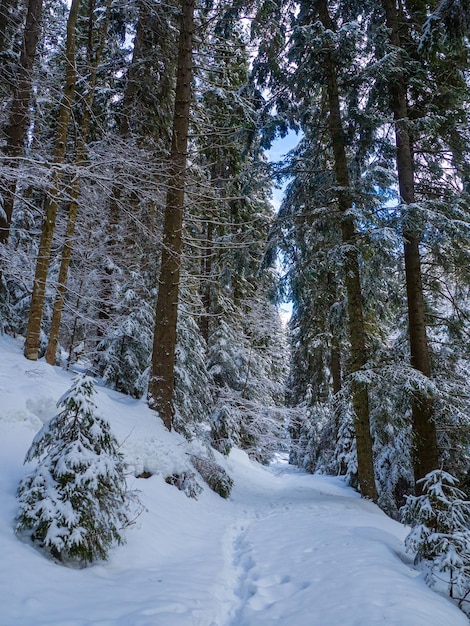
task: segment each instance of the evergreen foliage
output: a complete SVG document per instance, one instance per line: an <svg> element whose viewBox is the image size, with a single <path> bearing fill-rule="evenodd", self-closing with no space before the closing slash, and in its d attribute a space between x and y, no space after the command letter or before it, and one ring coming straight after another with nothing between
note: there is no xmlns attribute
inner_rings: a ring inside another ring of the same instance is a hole
<svg viewBox="0 0 470 626"><path fill-rule="evenodd" d="M425 564L426 580L431 586L446 584L448 593L466 613L470 615L470 503L459 488L457 479L443 470L437 470L428 474L422 481L422 496L408 496L406 503L402 510L402 520L413 528L404 541L407 550L415 553L415 562Z"/></svg>
<svg viewBox="0 0 470 626"><path fill-rule="evenodd" d="M148 371L152 347L153 311L150 300L150 296L144 297L140 296L130 285L124 292L118 308L115 312L114 325L110 325L105 337L101 340L97 347L98 355L97 367L106 385L136 398L142 397L146 391Z"/></svg>
<svg viewBox="0 0 470 626"><path fill-rule="evenodd" d="M245 317L229 303L232 313L229 319L221 318L210 338L208 353L208 368L214 382L215 409L211 418L211 432L212 446L226 455L234 445L241 447L253 458L267 464L281 444L285 431L284 414L282 409L283 395L283 382L286 370L285 353L282 348L280 321L268 303L263 304L255 299L245 301L246 311ZM261 311L258 307L264 308L263 315L264 324L254 324L252 313ZM238 325L233 323L238 317Z"/></svg>
<svg viewBox="0 0 470 626"><path fill-rule="evenodd" d="M58 402L61 411L38 431L26 456L25 462L37 461L37 467L21 481L18 490L19 509L16 530L19 535L27 537L46 553L65 565L81 567L98 559L106 559L111 545L124 543L123 529L132 523L139 505L135 495L127 491L124 462L117 443L106 421L95 414L96 407L93 401L94 381L88 375L78 374L74 380L72 386Z"/></svg>
<svg viewBox="0 0 470 626"><path fill-rule="evenodd" d="M353 4L348 2L303 4L294 12L289 2L276 2L269 12L277 16L275 36L261 45L255 68L257 79L273 91L277 129L282 135L286 122L303 133L297 147L282 164L279 172L290 179L278 217L270 236L271 245L281 251L287 289L295 307L290 325L291 367L288 384L288 401L294 409L291 426L291 460L308 470L347 474L351 483L355 483L354 433L350 402L354 384L367 388L375 472L380 505L396 518L406 495L413 491L413 468L416 443L413 437L412 407L429 400L437 428L439 450L445 469L463 478L468 472L469 455L464 450L469 432L467 383L460 375L461 364L467 363L466 341L459 333L467 324L467 242L460 238L468 231L468 144L467 121L468 84L461 90L468 47L464 37L454 48L437 36L426 56L420 48L421 27L431 15L431 5L409 2L400 17L401 49L390 45L381 4L366 1ZM326 90L326 50L330 50L335 69L348 171L351 208L348 213L358 229L353 244L359 264L366 335L365 358L359 370L350 375L351 347L348 335L347 249L340 237L343 221L337 207L338 187L334 178L334 145L328 134L331 115ZM422 262L427 336L430 347L432 379L403 364L409 360L403 255L400 249L407 232L418 238ZM388 89L403 71L414 161L416 201L405 210L395 206L397 173L394 158L392 104ZM451 9L452 2L441 2L431 20ZM320 16L321 4L331 20ZM267 10L265 3L260 10L260 21ZM263 33L264 21L254 28Z"/></svg>
<svg viewBox="0 0 470 626"><path fill-rule="evenodd" d="M172 404L167 422L184 436L228 454L233 446L243 447L251 457L267 464L290 435L290 461L310 472L336 473L358 488L357 397L361 395L369 423L361 434L370 435L379 505L394 518L415 485L414 467L420 439L413 434L419 404L427 405L431 428L436 426L439 458L432 452L432 463L458 479L464 492L470 488L470 391L468 382L470 321L469 229L470 133L468 97L469 10L463 0L403 1L398 12L398 40L384 23L395 2L368 0L306 3L287 0L195 4L194 55L192 88L181 224L174 233L181 245L175 269L180 275L178 300ZM7 134L19 65L25 8L4 1L0 10L0 203L12 181L16 186L9 240L0 246L0 330L18 336L26 333L41 231L48 227L43 214L53 198L57 216L47 270L38 356L52 339L52 305L60 288L64 311L53 342L70 363L79 356L91 364L107 386L140 398L148 387L159 271L170 246L163 238L165 198L177 188L170 158L181 3L120 3L98 0L80 5L75 34L76 95L60 147L60 167L55 150L64 77L73 67L65 61L67 4L45 2L28 103L28 131L12 163ZM428 344L429 372L414 368L411 357L406 248L411 241L422 270L422 340ZM290 129L298 132L299 144L281 163L268 164L263 149ZM408 136L412 191L404 195L397 161L396 129ZM195 497L200 490L199 475L190 471L167 479ZM293 314L286 334L279 324L277 305L282 297L293 303ZM270 201L273 180L287 184L281 209L275 217ZM363 346L354 345L350 322L363 316ZM48 529L30 531L50 554L60 549L45 545ZM69 246L68 276L59 279L59 265ZM214 468L207 475L228 492L227 484ZM44 451L42 472L57 472ZM76 227L71 236L66 229L75 209ZM405 113L397 115L397 83ZM351 314L350 301L358 303L361 316ZM173 286L173 273L161 293ZM338 179L338 154L344 163ZM153 357L163 363L164 349Z"/></svg>
<svg viewBox="0 0 470 626"><path fill-rule="evenodd" d="M212 460L208 458L204 458L199 456L193 455L190 461L209 487L223 498L229 498L233 484L233 480L223 468Z"/></svg>
<svg viewBox="0 0 470 626"><path fill-rule="evenodd" d="M207 347L194 318L186 308L191 304L187 299L188 304L181 307L181 313L178 320L175 371L175 381L174 404L175 414L173 424L176 431L181 433L188 439L195 437L205 440L210 417L213 407L213 401L210 375L207 368L207 360L206 355Z"/></svg>

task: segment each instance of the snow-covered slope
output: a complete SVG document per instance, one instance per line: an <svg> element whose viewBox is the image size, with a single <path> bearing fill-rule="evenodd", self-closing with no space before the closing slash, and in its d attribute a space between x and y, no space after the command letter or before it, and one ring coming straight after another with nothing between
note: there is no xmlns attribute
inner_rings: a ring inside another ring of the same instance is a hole
<svg viewBox="0 0 470 626"><path fill-rule="evenodd" d="M447 599L433 592L410 566L401 544L406 532L402 526L386 517L376 506L361 499L338 479L306 475L280 462L267 469L251 462L243 452L234 450L224 465L236 482L230 500L225 501L206 488L196 502L163 481L164 476L189 467L188 445L179 435L168 433L144 403L99 387L97 404L120 441L131 468L130 486L139 489L147 510L127 533L127 544L112 550L109 561L81 570L67 569L48 560L33 547L18 540L13 532L16 507L15 493L19 480L27 470L21 463L35 433L56 411L55 403L70 385L70 374L41 362L32 363L22 358L20 341L0 336L0 626L273 626L370 626L381 623L402 626L460 626L469 623L463 614ZM156 474L147 480L132 477L144 469Z"/></svg>

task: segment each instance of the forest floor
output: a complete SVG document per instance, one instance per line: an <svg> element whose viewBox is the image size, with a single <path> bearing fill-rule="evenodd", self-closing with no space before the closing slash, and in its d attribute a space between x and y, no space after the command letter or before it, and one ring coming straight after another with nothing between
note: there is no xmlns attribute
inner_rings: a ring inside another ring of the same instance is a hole
<svg viewBox="0 0 470 626"><path fill-rule="evenodd" d="M229 500L224 500L206 488L196 501L164 482L163 477L188 465L188 457L195 450L178 435L168 433L144 403L99 387L97 399L98 411L110 421L130 466L129 486L139 489L146 510L127 532L127 544L112 549L109 560L81 570L66 568L45 558L40 552L14 535L14 519L17 509L15 494L18 483L29 469L22 461L35 433L56 410L55 403L70 385L71 374L40 361L34 364L23 359L20 341L0 336L0 626L359 626L386 625L407 626L464 626L469 621L450 600L428 588L403 546L406 528L392 520L370 502L362 500L338 478L307 475L279 460L267 468L251 461L243 452L234 449L227 460L217 457L236 482ZM155 474L147 480L133 478L144 469Z"/></svg>

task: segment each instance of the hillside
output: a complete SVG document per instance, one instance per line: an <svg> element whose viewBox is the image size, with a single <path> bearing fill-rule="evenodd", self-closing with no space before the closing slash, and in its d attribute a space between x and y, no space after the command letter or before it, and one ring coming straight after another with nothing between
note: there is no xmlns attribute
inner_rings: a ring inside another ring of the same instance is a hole
<svg viewBox="0 0 470 626"><path fill-rule="evenodd" d="M127 544L113 549L109 560L82 570L69 569L49 561L35 548L17 539L13 532L18 482L27 470L22 461L36 431L55 413L57 400L70 385L71 374L42 362L32 363L22 356L20 340L0 337L0 588L0 626L273 626L367 626L377 624L404 626L463 626L468 620L449 600L430 590L405 553L402 542L407 530L343 484L339 478L307 475L279 460L267 469L249 460L243 452L234 449L228 459L218 458L236 482L230 500L224 500L206 488L196 501L163 481L165 476L189 467L189 453L198 452L179 435L168 433L144 402L98 387L98 410L109 420L129 464L129 486L140 490L146 510L127 532ZM147 480L134 478L144 470L154 474Z"/></svg>

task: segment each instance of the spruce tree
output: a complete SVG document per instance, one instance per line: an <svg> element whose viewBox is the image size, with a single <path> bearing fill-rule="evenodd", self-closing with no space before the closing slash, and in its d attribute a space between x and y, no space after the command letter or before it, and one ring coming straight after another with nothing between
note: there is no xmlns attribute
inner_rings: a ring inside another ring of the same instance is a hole
<svg viewBox="0 0 470 626"><path fill-rule="evenodd" d="M7 140L4 154L9 158L3 165L4 172L0 180L2 184L0 200L0 244L6 244L9 238L18 174L19 158L22 154L29 121L29 109L33 79L33 66L35 59L40 30L43 0L29 0L20 57L15 78L15 88L11 105L9 121L6 131ZM10 8L15 3L3 2L0 6L0 52L3 51L3 44ZM10 172L5 177L5 170Z"/></svg>
<svg viewBox="0 0 470 626"><path fill-rule="evenodd" d="M80 4L80 0L73 0L70 9L67 25L67 31L65 57L66 63L65 79L59 111L54 147L53 162L55 166L52 176L52 188L47 198L36 265L24 350L25 357L31 360L37 360L40 348L41 328L48 270L61 190L61 175L60 166L63 162L66 154L68 127L70 119L77 78L75 59L76 26Z"/></svg>
<svg viewBox="0 0 470 626"><path fill-rule="evenodd" d="M181 11L177 72L176 77L175 102L170 159L170 174L167 193L163 234L161 267L160 272L156 311L152 364L149 382L148 399L150 408L158 412L166 427L171 431L174 412L173 399L175 376L175 358L182 248L182 233L185 202L185 191L189 124L190 118L194 17L194 0L181 0Z"/></svg>
<svg viewBox="0 0 470 626"><path fill-rule="evenodd" d="M426 568L426 580L430 586L446 584L448 593L469 616L470 612L470 559L469 555L470 543L470 502L466 500L465 495L458 487L458 480L443 470L435 470L422 479L420 487L421 496L409 496L402 510L403 522L413 527L405 540L407 550L415 553L415 563L423 563Z"/></svg>
<svg viewBox="0 0 470 626"><path fill-rule="evenodd" d="M82 566L98 559L106 559L112 544L124 542L123 529L132 522L135 499L126 489L125 464L117 442L106 420L96 414L96 406L93 400L94 382L88 375L78 374L71 387L57 403L62 410L39 430L26 456L25 462L37 461L37 467L21 481L18 491L19 509L16 530L19 535L27 537L46 553L65 565Z"/></svg>

